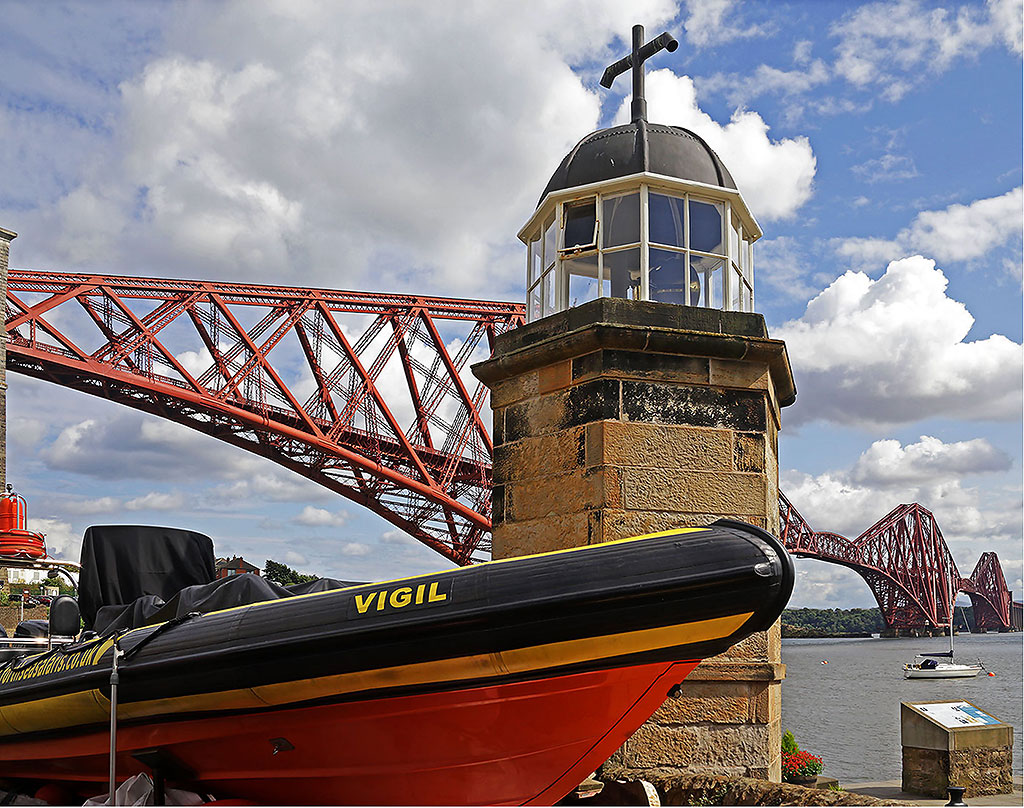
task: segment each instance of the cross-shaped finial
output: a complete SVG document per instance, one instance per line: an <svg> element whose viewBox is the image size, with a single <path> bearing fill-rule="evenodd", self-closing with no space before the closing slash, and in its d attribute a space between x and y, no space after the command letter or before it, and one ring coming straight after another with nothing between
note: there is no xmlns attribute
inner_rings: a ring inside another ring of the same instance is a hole
<svg viewBox="0 0 1024 808"><path fill-rule="evenodd" d="M633 95L631 107L632 121L646 120L646 101L644 95L644 79L643 62L661 50L666 49L670 52L677 50L678 42L666 31L647 44L643 44L644 30L643 25L635 25L632 29L632 53L606 68L600 82L602 86L610 89L615 78L632 67Z"/></svg>

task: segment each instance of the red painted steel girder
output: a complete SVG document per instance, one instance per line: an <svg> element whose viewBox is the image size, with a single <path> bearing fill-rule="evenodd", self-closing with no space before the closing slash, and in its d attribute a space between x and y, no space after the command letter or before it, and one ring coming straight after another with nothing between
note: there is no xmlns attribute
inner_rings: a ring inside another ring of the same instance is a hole
<svg viewBox="0 0 1024 808"><path fill-rule="evenodd" d="M852 541L836 533L814 531L784 495L780 493L780 537L791 554L837 563L854 570L864 578L875 596L889 628L938 628L949 625L951 612L955 604L955 592L965 592L971 598L979 628L1009 629L1011 596L995 553L984 553L970 578L961 577L932 513L917 503L900 505Z"/></svg>
<svg viewBox="0 0 1024 808"><path fill-rule="evenodd" d="M490 543L491 439L482 418L488 391L468 374L469 361L488 357L495 336L523 323L522 304L188 280L153 279L11 270L7 281L7 368L167 418L275 461L367 507L458 564L485 557Z"/></svg>
<svg viewBox="0 0 1024 808"><path fill-rule="evenodd" d="M974 591L966 590L972 602L976 625L979 629L996 630L1008 628L1012 604L1012 596L1007 587L1002 569L997 556L992 552L985 552L979 559L969 580L974 584Z"/></svg>

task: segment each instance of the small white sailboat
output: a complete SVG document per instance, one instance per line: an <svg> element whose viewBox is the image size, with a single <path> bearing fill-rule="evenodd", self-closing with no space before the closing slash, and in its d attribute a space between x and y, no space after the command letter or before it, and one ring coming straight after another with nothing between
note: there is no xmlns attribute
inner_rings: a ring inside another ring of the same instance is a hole
<svg viewBox="0 0 1024 808"><path fill-rule="evenodd" d="M936 679L976 677L985 668L980 664L965 664L953 663L950 656L950 662L942 662L930 657L941 656L946 657L947 653L917 655L913 663L904 664L904 677L918 679Z"/></svg>
<svg viewBox="0 0 1024 808"><path fill-rule="evenodd" d="M953 646L954 640L953 617L956 608L952 608L950 617L949 632L950 647L948 652L923 653L916 655L914 662L905 664L903 669L905 678L922 679L940 679L977 677L984 668L983 664L962 664L953 662ZM954 602L955 594L951 594L951 602ZM940 661L936 658L948 659L949 661Z"/></svg>

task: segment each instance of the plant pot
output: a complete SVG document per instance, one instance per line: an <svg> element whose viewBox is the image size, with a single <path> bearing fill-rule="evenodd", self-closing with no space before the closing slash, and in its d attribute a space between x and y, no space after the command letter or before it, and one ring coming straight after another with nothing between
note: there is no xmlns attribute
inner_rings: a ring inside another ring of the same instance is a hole
<svg viewBox="0 0 1024 808"><path fill-rule="evenodd" d="M808 777L795 777L785 781L789 783L809 787L816 785L817 781L817 775L813 775Z"/></svg>

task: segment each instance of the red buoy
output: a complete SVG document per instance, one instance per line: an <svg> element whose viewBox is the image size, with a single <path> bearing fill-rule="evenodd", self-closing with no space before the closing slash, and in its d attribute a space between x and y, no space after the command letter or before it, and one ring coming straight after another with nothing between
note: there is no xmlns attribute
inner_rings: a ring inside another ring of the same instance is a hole
<svg viewBox="0 0 1024 808"><path fill-rule="evenodd" d="M44 535L27 530L27 504L24 497L9 491L0 497L0 557L41 558L46 556Z"/></svg>

